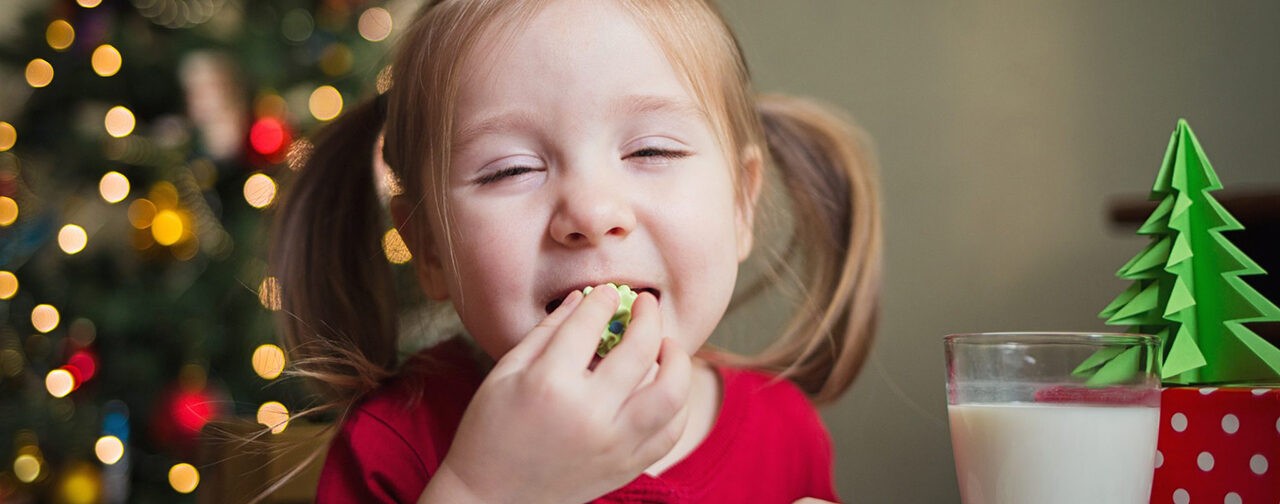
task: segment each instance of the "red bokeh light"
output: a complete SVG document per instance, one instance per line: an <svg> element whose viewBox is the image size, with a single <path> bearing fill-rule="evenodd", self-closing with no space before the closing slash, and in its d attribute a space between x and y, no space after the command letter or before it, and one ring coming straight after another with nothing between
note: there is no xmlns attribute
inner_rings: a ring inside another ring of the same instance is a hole
<svg viewBox="0 0 1280 504"><path fill-rule="evenodd" d="M261 155L269 157L279 153L288 142L289 135L283 122L275 117L262 117L253 123L250 130L250 143L254 151Z"/></svg>

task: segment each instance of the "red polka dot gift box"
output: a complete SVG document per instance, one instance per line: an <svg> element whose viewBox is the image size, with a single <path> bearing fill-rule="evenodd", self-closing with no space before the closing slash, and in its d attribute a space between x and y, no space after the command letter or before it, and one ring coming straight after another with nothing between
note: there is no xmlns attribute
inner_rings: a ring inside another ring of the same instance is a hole
<svg viewBox="0 0 1280 504"><path fill-rule="evenodd" d="M1152 504L1222 503L1227 504L1280 503L1280 386L1254 387L1235 386L1231 387L1175 387L1162 391L1158 447L1151 500Z"/></svg>

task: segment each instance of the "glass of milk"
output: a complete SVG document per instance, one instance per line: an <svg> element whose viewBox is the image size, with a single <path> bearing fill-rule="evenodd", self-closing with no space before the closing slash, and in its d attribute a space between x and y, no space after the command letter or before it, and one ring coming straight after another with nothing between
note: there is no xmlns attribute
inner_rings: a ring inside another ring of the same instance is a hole
<svg viewBox="0 0 1280 504"><path fill-rule="evenodd" d="M946 336L948 412L959 486L963 504L1069 504L1148 503L1155 464L1159 411L1159 340L1151 335L1083 333L983 333Z"/></svg>

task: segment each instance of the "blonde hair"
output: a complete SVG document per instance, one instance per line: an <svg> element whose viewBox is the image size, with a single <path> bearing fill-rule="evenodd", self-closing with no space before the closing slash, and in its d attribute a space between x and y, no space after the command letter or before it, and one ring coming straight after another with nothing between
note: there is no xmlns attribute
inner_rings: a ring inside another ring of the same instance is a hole
<svg viewBox="0 0 1280 504"><path fill-rule="evenodd" d="M283 339L300 374L314 379L335 405L348 406L393 373L396 365L396 320L395 279L378 246L386 217L375 192L371 156L379 131L386 127L382 155L400 182L404 197L437 216L448 216L440 189L450 163L453 108L465 59L482 37L507 35L547 0L436 0L427 2L403 35L394 59L392 84L385 96L354 108L318 134L314 151L286 195L278 219L270 265L281 284ZM622 4L653 35L706 113L730 163L740 167L743 148L755 146L766 152L765 170L776 169L791 199L793 233L784 253L771 252L770 268L781 269L798 262L806 294L785 334L757 356L726 354L719 357L732 364L773 371L795 382L818 403L831 402L847 389L860 368L874 334L879 304L881 231L875 163L862 134L851 122L812 102L783 96L755 96L738 42L716 7L707 0L625 0ZM736 174L740 204L751 205L744 179ZM411 250L422 250L423 243L410 243Z"/></svg>

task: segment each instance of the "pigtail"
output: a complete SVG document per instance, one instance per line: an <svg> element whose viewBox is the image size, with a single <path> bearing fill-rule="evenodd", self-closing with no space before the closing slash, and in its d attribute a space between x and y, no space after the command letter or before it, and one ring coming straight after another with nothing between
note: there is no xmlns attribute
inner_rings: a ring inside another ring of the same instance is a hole
<svg viewBox="0 0 1280 504"><path fill-rule="evenodd" d="M756 101L768 150L791 204L791 239L783 253L801 252L799 261L787 260L788 264L798 264L804 295L784 335L753 360L758 367L781 370L781 375L794 381L818 404L834 401L850 386L864 362L876 329L880 302L882 234L876 162L864 134L854 123L811 101L778 95L761 95Z"/></svg>
<svg viewBox="0 0 1280 504"><path fill-rule="evenodd" d="M293 374L309 378L331 405L340 406L375 388L393 370L396 360L396 305L393 275L380 247L380 231L385 228L381 205L376 192L372 164L374 148L386 114L382 97L355 107L321 130L314 139L314 150L291 184L277 217L269 266L280 285L281 305L278 318L284 344L293 364Z"/></svg>

